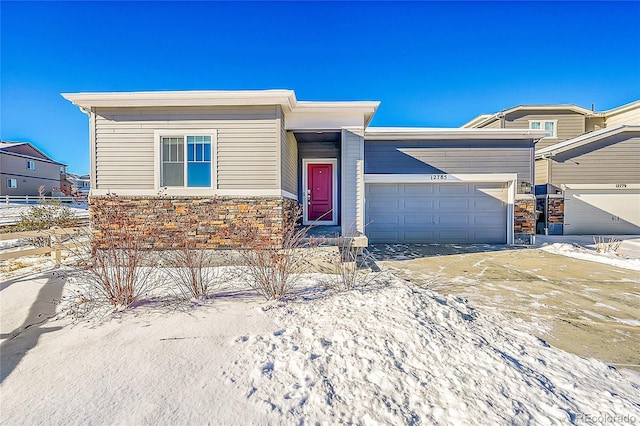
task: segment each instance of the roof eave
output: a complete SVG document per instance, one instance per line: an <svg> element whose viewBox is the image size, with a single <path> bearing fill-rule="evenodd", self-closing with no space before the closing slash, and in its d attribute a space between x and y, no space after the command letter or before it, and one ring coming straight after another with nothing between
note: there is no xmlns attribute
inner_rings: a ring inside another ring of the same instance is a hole
<svg viewBox="0 0 640 426"><path fill-rule="evenodd" d="M442 129L436 128L370 128L365 131L365 140L458 140L462 139L469 140L538 140L548 135L547 132L538 130L520 129L484 129L446 128Z"/></svg>
<svg viewBox="0 0 640 426"><path fill-rule="evenodd" d="M559 154L600 140L605 138L614 136L620 133L629 132L640 132L640 125L621 125L616 127L608 128L588 133L544 148L535 153L535 158L538 159L553 157Z"/></svg>

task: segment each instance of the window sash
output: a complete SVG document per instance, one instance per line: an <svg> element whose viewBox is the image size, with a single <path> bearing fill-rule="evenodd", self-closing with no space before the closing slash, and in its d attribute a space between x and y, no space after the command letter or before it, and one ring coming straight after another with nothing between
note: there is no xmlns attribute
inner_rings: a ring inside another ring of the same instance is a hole
<svg viewBox="0 0 640 426"><path fill-rule="evenodd" d="M550 134L544 138L557 138L557 121L553 120L536 120L529 122L529 128L533 130L544 130Z"/></svg>
<svg viewBox="0 0 640 426"><path fill-rule="evenodd" d="M212 187L212 135L186 135L184 136L161 136L161 186L176 187Z"/></svg>
<svg viewBox="0 0 640 426"><path fill-rule="evenodd" d="M13 178L8 178L7 181L7 187L10 188L17 188L17 179Z"/></svg>

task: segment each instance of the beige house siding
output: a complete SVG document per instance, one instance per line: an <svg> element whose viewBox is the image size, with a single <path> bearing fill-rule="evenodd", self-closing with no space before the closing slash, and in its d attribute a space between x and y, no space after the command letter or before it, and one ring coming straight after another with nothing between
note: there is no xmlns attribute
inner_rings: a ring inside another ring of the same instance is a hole
<svg viewBox="0 0 640 426"><path fill-rule="evenodd" d="M535 161L535 185L540 185L548 183L548 163L546 159L539 159Z"/></svg>
<svg viewBox="0 0 640 426"><path fill-rule="evenodd" d="M603 117L587 117L585 120L585 132L589 132L601 129L605 127L605 118Z"/></svg>
<svg viewBox="0 0 640 426"><path fill-rule="evenodd" d="M45 195L50 195L54 188L59 191L61 186L61 178L60 168L65 166L40 160L33 158L27 158L4 153L0 153L0 195L12 195L16 196L31 195L35 196L39 195L39 190L40 186L44 186ZM17 183L17 188L8 188L7 179L16 179ZM26 169L27 160L35 162L35 170Z"/></svg>
<svg viewBox="0 0 640 426"><path fill-rule="evenodd" d="M640 125L640 106L638 107L618 114L612 115L607 117L606 122L606 126L609 127L625 124L628 125Z"/></svg>
<svg viewBox="0 0 640 426"><path fill-rule="evenodd" d="M529 129L529 121L534 120L557 120L557 138L545 138L540 140L536 145L536 149L541 149L564 140L570 139L585 133L585 119L584 115L570 111L556 110L558 111L546 111L543 113L532 111L517 111L506 115L505 120L505 128L520 129Z"/></svg>
<svg viewBox="0 0 640 426"><path fill-rule="evenodd" d="M557 186L564 184L581 184L590 183L597 184L640 183L640 132L624 133L569 151L559 154L551 159L551 183Z"/></svg>
<svg viewBox="0 0 640 426"><path fill-rule="evenodd" d="M501 124L500 120L496 120L492 122L485 126L482 127L484 128L500 128Z"/></svg>
<svg viewBox="0 0 640 426"><path fill-rule="evenodd" d="M355 231L364 232L364 194L362 190L362 164L361 162L364 158L364 139L362 135L363 129L342 129L342 174L341 179L342 195L341 216L342 234L347 235Z"/></svg>
<svg viewBox="0 0 640 426"><path fill-rule="evenodd" d="M205 129L215 129L217 133L217 189L278 189L279 172L278 167L278 146L281 131L277 123L277 106L248 106L219 108L213 107L112 108L99 108L95 110L95 189L153 190L156 184L154 171L159 165L154 164L155 146L154 131L160 129L182 131Z"/></svg>

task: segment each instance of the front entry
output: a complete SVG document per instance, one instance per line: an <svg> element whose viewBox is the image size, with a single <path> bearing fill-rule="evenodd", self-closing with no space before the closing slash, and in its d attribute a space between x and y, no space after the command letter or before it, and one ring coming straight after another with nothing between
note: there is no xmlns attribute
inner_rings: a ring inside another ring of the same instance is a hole
<svg viewBox="0 0 640 426"><path fill-rule="evenodd" d="M335 194L336 180L336 160L305 160L304 163L305 176L303 188L305 192L303 195L305 205L304 212L304 224L334 225L337 223L336 218L336 198Z"/></svg>

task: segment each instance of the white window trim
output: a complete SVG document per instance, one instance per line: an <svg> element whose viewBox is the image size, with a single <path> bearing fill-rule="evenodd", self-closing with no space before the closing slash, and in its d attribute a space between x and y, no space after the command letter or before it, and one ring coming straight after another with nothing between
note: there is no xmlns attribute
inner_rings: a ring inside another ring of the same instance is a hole
<svg viewBox="0 0 640 426"><path fill-rule="evenodd" d="M36 162L32 160L27 160L27 169L30 170L35 170ZM32 166L32 167L29 166L33 165Z"/></svg>
<svg viewBox="0 0 640 426"><path fill-rule="evenodd" d="M217 186L217 166L218 162L217 141L217 129L159 129L154 131L154 191L159 194L172 195L212 195L216 194ZM187 136L211 136L211 187L190 187L186 186L186 175L185 178L185 186L181 187L165 187L161 186L162 167L162 137L183 137L185 146L185 166L187 163L186 150L187 142L186 140Z"/></svg>
<svg viewBox="0 0 640 426"><path fill-rule="evenodd" d="M544 120L540 119L542 120L528 120L529 129L534 131L531 126L533 122L538 122L542 125L540 129L534 129L536 130L540 130L545 131L544 126L545 123L554 123L554 131L552 135L550 136L545 137L542 139L557 139L558 125L558 120Z"/></svg>
<svg viewBox="0 0 640 426"><path fill-rule="evenodd" d="M15 178L8 178L7 181L7 188L15 189L18 187L17 183L17 179ZM15 183L15 185L12 185L11 182Z"/></svg>
<svg viewBox="0 0 640 426"><path fill-rule="evenodd" d="M303 217L303 225L337 225L338 207L337 190L337 158L304 158L302 161L303 184L302 189ZM308 164L332 164L332 201L333 209L332 220L322 220L310 221L308 218L308 201L307 197L308 179L308 175L307 168Z"/></svg>

